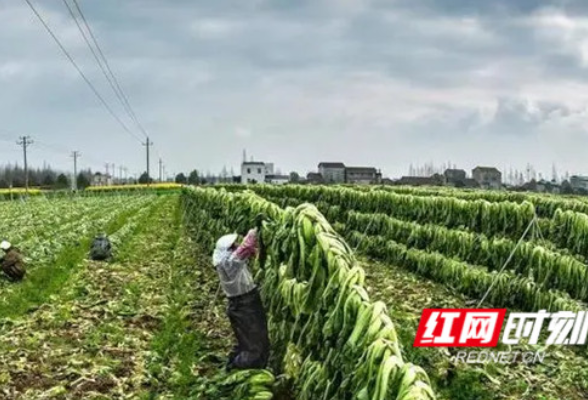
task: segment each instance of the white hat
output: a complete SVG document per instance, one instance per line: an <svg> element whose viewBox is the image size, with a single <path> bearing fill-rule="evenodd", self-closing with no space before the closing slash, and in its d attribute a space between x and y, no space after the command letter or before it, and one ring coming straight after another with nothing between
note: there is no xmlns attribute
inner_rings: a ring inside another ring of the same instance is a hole
<svg viewBox="0 0 588 400"><path fill-rule="evenodd" d="M213 255L213 265L216 266L220 264L225 260L231 255L230 247L234 244L238 237L238 234L229 234L222 237L217 241L215 249Z"/></svg>
<svg viewBox="0 0 588 400"><path fill-rule="evenodd" d="M0 248L5 251L9 250L12 246L11 243L5 240L0 243Z"/></svg>
<svg viewBox="0 0 588 400"><path fill-rule="evenodd" d="M223 236L217 241L216 245L216 249L220 250L224 250L229 248L234 244L238 237L239 236L236 233L232 234L228 234Z"/></svg>

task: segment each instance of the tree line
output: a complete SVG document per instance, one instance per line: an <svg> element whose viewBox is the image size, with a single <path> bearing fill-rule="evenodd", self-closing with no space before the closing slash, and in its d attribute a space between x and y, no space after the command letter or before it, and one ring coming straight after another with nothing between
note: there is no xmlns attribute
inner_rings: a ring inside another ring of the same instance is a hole
<svg viewBox="0 0 588 400"><path fill-rule="evenodd" d="M193 170L187 176L183 173L181 173L177 174L175 178L175 182L181 184L189 184L194 185L206 183L205 181L206 180L201 178L199 173L197 170Z"/></svg>
<svg viewBox="0 0 588 400"><path fill-rule="evenodd" d="M67 189L72 187L72 174L63 171L57 170L49 166L41 168L28 168L28 179L29 187L38 187L48 189ZM24 168L18 165L9 165L0 166L0 188L20 188L25 187L25 173ZM175 176L175 182L185 184L206 184L208 180L200 176L198 170L193 170L187 175L181 172ZM92 169L80 170L76 178L77 188L82 189L91 185L93 174ZM154 182L153 178L149 177L145 171L138 179L138 183L148 183ZM126 179L126 183L137 183L134 179Z"/></svg>
<svg viewBox="0 0 588 400"><path fill-rule="evenodd" d="M38 187L46 189L68 189L72 187L72 175L66 172L54 169L48 165L41 168L28 168L28 183L29 187ZM9 165L0 166L0 188L23 188L26 184L25 173L24 168L18 165ZM90 186L93 172L89 169L80 171L76 178L77 187L81 189Z"/></svg>

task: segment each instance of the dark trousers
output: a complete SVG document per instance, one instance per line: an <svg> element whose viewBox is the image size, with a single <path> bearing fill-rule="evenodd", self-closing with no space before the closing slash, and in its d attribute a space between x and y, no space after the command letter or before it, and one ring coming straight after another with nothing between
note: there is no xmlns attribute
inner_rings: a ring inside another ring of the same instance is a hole
<svg viewBox="0 0 588 400"><path fill-rule="evenodd" d="M230 357L229 363L229 367L238 369L261 368L265 368L268 362L270 345L268 335L266 314L261 299L258 289L256 288L246 294L234 297L228 299L229 303L227 312L237 343Z"/></svg>

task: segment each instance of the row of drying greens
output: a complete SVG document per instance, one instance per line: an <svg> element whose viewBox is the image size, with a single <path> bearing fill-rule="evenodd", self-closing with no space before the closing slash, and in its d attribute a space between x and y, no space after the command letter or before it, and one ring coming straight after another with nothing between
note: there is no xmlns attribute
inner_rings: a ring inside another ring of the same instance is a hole
<svg viewBox="0 0 588 400"><path fill-rule="evenodd" d="M432 187L424 188L405 186L379 186L374 189L402 194L406 194L420 196L445 197L452 197L467 200L485 200L491 202L503 202L507 201L519 203L530 202L535 205L539 217L552 218L558 209L588 213L588 201L581 197L566 197L559 195L498 191L476 190L468 190L453 188ZM357 186L353 188L363 190L370 190L374 188Z"/></svg>
<svg viewBox="0 0 588 400"><path fill-rule="evenodd" d="M523 309L577 310L583 307L577 300L588 299L587 266L575 258L531 242L518 242L505 238L489 238L485 236L431 224L418 224L397 219L381 214L370 214L351 211L343 212L341 207L321 201L316 204L331 222L337 222L339 232L345 232L348 240L355 245L360 245L359 250L375 258L395 264L452 287L462 293L474 298L482 298L496 279L495 286L487 300L496 306L516 306ZM303 201L292 197L278 197L276 191L272 191L273 196L268 196L278 204L295 206ZM498 272L508 260L507 272Z"/></svg>
<svg viewBox="0 0 588 400"><path fill-rule="evenodd" d="M587 299L586 265L576 259L528 242L517 243L505 238L489 238L464 231L454 230L430 224L423 225L395 219L382 214L366 214L354 212L341 213L338 206L331 206L321 201L318 206L330 221L336 222L337 231L345 233L347 240L361 252L369 256L401 267L446 285L469 297L481 299L488 291L487 302L496 306L515 307L526 310L577 310L585 308L582 304L571 298L569 294L573 294L576 299ZM299 201L289 197L285 202L295 206ZM508 259L509 263L506 271L500 272Z"/></svg>
<svg viewBox="0 0 588 400"><path fill-rule="evenodd" d="M369 256L403 268L445 285L473 299L478 299L497 307L513 308L528 311L548 310L552 312L561 311L578 311L586 309L585 305L570 298L567 293L551 289L547 289L542 285L536 283L532 277L516 274L511 271L495 271L489 272L487 268L474 265L455 259L447 257L440 253L408 247L407 245L378 236L368 236L356 231L348 232L348 239L351 245L356 246L359 251Z"/></svg>
<svg viewBox="0 0 588 400"><path fill-rule="evenodd" d="M272 366L279 372L286 372L293 380L296 399L434 399L427 375L422 369L403 361L395 329L389 317L384 302L370 302L364 286L364 271L357 266L350 248L314 206L305 204L295 208L284 209L250 192L232 194L223 190L185 189L182 197L188 226L196 229L196 239L212 247L215 237L226 232L216 230L225 225L241 233L251 226L256 215L261 212L269 218L262 231L262 239L267 251L267 260L258 264L256 278L261 284L264 301L267 309L272 345ZM293 351L297 356L291 357Z"/></svg>
<svg viewBox="0 0 588 400"><path fill-rule="evenodd" d="M250 187L257 193L267 198L289 198L312 203L325 202L332 206L338 206L341 213L345 214L350 211L385 214L398 219L420 223L441 225L450 228L470 231L492 237L496 236L510 238L517 241L526 233L535 215L533 203L525 202L521 204L507 201L494 203L483 200L468 201L451 197L430 197L400 194L382 191L362 191L349 188L320 186L286 186L282 187L263 185ZM566 249L584 259L588 258L588 215L573 211L565 211L558 209L551 220L545 219L537 219L537 224L540 228L540 235L561 249Z"/></svg>
<svg viewBox="0 0 588 400"><path fill-rule="evenodd" d="M524 277L531 278L539 286L548 289L562 290L579 300L588 300L588 269L586 265L573 257L556 252L539 245L528 242L518 243L506 238L489 238L463 231L449 229L442 226L427 224L422 225L392 218L382 214L364 214L350 211L345 221L339 221L345 224L347 232L357 231L372 236L380 236L385 239L404 244L410 248L426 250L430 252L437 252L451 258L455 258L474 265L486 266L489 271L500 271L508 260L507 268Z"/></svg>

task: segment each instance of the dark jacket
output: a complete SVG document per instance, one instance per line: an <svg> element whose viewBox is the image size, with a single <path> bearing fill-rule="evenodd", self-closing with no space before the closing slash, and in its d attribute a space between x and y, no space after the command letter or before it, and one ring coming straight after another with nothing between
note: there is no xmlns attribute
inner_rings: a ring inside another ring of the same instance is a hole
<svg viewBox="0 0 588 400"><path fill-rule="evenodd" d="M22 255L18 249L13 247L6 252L4 256L1 260L1 266L2 270L7 277L11 280L15 281L19 281L23 279L26 273L25 265L24 260Z"/></svg>

